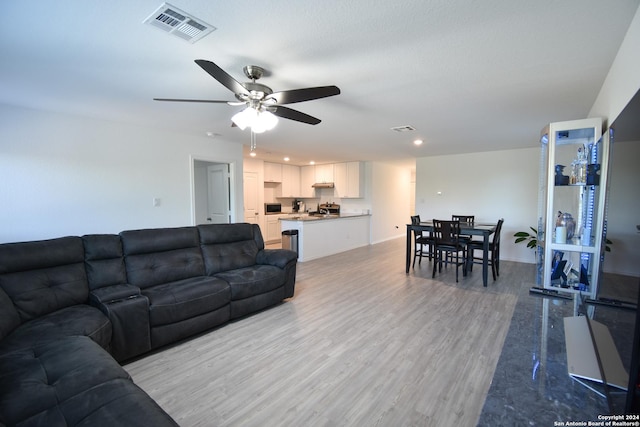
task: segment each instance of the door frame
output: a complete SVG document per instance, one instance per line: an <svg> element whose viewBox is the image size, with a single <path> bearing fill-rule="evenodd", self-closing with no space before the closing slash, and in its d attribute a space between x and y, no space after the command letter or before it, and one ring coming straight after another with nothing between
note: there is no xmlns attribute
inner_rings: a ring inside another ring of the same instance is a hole
<svg viewBox="0 0 640 427"><path fill-rule="evenodd" d="M216 164L227 164L229 168L229 192L230 210L229 212L231 223L237 222L237 203L236 205L237 195L236 170L237 168L236 161L232 160L209 157L198 155L189 155L190 186L191 214L191 225L196 225L197 220L196 215L195 167L195 162L198 161Z"/></svg>

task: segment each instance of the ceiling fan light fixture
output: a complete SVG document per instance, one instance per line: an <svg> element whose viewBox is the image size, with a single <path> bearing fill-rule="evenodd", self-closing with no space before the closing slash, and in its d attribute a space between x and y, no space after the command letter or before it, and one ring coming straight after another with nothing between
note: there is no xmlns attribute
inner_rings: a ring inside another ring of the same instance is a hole
<svg viewBox="0 0 640 427"><path fill-rule="evenodd" d="M237 113L233 116L231 120L242 130L246 129L247 127L251 127L257 115L257 111L253 108L249 107Z"/></svg>
<svg viewBox="0 0 640 427"><path fill-rule="evenodd" d="M251 107L247 107L247 108L237 113L232 117L232 121L242 130L246 129L247 127L251 128L253 133L262 133L275 127L278 123L278 119L275 115L268 111L259 111L255 108Z"/></svg>
<svg viewBox="0 0 640 427"><path fill-rule="evenodd" d="M265 130L272 130L278 123L278 118L272 113L268 111L261 111L258 115L256 119L259 124L264 127Z"/></svg>

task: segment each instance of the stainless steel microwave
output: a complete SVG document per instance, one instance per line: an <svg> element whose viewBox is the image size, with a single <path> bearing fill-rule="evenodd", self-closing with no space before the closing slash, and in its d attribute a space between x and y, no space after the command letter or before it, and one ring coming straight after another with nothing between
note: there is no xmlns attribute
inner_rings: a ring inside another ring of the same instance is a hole
<svg viewBox="0 0 640 427"><path fill-rule="evenodd" d="M265 214L272 213L279 213L282 211L281 207L281 203L265 203Z"/></svg>

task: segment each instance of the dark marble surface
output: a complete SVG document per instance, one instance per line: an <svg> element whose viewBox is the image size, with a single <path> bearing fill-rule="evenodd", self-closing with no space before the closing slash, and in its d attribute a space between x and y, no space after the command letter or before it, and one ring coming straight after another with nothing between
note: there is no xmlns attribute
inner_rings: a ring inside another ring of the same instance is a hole
<svg viewBox="0 0 640 427"><path fill-rule="evenodd" d="M598 415L623 413L625 398L624 393L614 393L609 401L568 376L563 321L564 317L587 313L594 319L606 325L612 334L625 368L629 370L635 313L628 310L599 306L585 306L572 300L554 299L529 294L529 286L520 290L514 313L479 422L477 426L553 426L572 421L585 422L598 420ZM607 289L604 282L599 294L634 302L637 294L637 279L616 290L617 281ZM594 388L604 391L602 386L594 383Z"/></svg>

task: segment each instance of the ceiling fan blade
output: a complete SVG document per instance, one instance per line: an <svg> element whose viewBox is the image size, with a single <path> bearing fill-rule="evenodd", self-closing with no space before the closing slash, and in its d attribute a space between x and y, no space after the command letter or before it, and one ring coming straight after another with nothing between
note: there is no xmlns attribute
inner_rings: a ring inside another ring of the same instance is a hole
<svg viewBox="0 0 640 427"><path fill-rule="evenodd" d="M215 79L234 93L237 94L244 94L249 95L249 91L240 83L219 67L211 61L198 59L200 60L194 60L197 64Z"/></svg>
<svg viewBox="0 0 640 427"><path fill-rule="evenodd" d="M340 89L336 86L322 86L320 87L314 87L276 92L266 97L269 99L274 99L277 104L288 104L328 97L337 95L341 93Z"/></svg>
<svg viewBox="0 0 640 427"><path fill-rule="evenodd" d="M158 98L153 98L153 100L159 101L180 102L189 102L210 103L225 103L231 105L236 105L236 101L211 100L189 99L180 99Z"/></svg>
<svg viewBox="0 0 640 427"><path fill-rule="evenodd" d="M275 106L267 108L275 115L284 118L305 123L315 125L321 122L321 120L309 115L293 109L282 106Z"/></svg>

